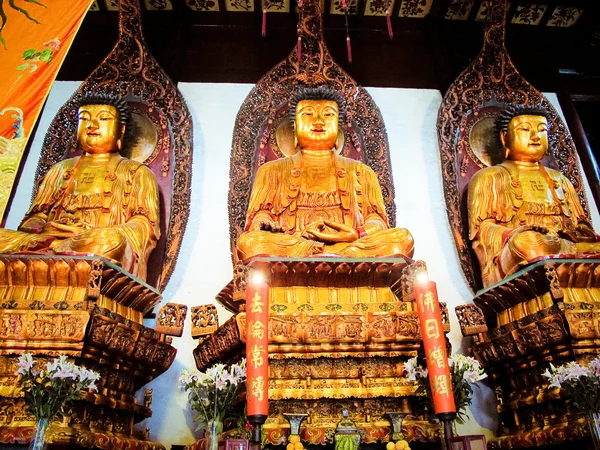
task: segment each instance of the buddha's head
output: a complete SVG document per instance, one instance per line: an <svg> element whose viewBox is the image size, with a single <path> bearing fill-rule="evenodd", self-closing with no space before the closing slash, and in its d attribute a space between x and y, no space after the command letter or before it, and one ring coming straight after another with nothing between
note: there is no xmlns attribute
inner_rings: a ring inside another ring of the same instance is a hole
<svg viewBox="0 0 600 450"><path fill-rule="evenodd" d="M126 127L130 119L130 113L128 105L123 99L107 94L95 94L84 96L78 103L78 144L87 154L103 154L120 151L125 134Z"/></svg>
<svg viewBox="0 0 600 450"><path fill-rule="evenodd" d="M509 106L498 118L496 124L502 146L505 150L505 156L508 160L527 162L537 162L541 160L547 152L548 146L548 113L544 109L537 107Z"/></svg>
<svg viewBox="0 0 600 450"><path fill-rule="evenodd" d="M290 101L290 116L294 124L296 144L302 149L315 150L330 150L335 147L338 134L338 128L342 121L345 113L343 100L339 93L323 86L315 88L301 88Z"/></svg>

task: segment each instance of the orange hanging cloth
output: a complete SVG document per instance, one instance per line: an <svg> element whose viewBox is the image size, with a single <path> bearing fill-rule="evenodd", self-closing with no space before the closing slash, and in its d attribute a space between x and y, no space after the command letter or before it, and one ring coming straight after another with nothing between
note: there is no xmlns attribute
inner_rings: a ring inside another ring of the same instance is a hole
<svg viewBox="0 0 600 450"><path fill-rule="evenodd" d="M0 58L2 62L0 81L0 91L2 95L0 99L0 219L4 222L5 211L25 147L53 83L77 32L93 0L37 0L13 6L5 0L3 6L6 16L0 39Z"/></svg>

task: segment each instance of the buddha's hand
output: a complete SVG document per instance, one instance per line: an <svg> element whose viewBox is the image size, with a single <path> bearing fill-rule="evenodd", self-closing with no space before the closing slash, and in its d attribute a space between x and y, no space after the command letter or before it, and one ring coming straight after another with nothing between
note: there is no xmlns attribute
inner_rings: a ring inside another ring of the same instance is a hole
<svg viewBox="0 0 600 450"><path fill-rule="evenodd" d="M35 216L28 219L19 227L19 231L23 231L24 232L33 234L37 234L41 233L43 229L46 224L46 220L44 218Z"/></svg>
<svg viewBox="0 0 600 450"><path fill-rule="evenodd" d="M302 237L309 239L327 243L354 242L359 238L358 231L352 227L345 224L323 219L308 225L302 233ZM334 231L332 232L328 231L328 228Z"/></svg>
<svg viewBox="0 0 600 450"><path fill-rule="evenodd" d="M260 224L260 230L263 231L269 231L275 233L283 233L284 231L283 227L277 222L267 221L262 221Z"/></svg>
<svg viewBox="0 0 600 450"><path fill-rule="evenodd" d="M45 224L41 233L62 238L67 238L78 235L80 233L85 229L83 223L73 224L69 224L57 222L49 222Z"/></svg>
<svg viewBox="0 0 600 450"><path fill-rule="evenodd" d="M600 238L594 231L592 227L585 223L581 223L576 226L560 231L560 236L566 239L570 240L574 242L597 242Z"/></svg>
<svg viewBox="0 0 600 450"><path fill-rule="evenodd" d="M541 234L558 236L558 232L551 228L539 225L524 225L518 227L514 229L510 232L510 237L520 234L527 231L531 231L536 232Z"/></svg>

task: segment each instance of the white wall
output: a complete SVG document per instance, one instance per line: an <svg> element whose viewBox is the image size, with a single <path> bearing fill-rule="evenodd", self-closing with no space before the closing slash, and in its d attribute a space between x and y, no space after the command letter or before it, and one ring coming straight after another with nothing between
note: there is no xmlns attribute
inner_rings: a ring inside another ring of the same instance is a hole
<svg viewBox="0 0 600 450"><path fill-rule="evenodd" d="M448 304L452 325L450 339L456 352L465 347L454 312L454 306L470 302L473 296L462 275L446 215L436 129L437 112L442 99L439 91L425 90L368 88L384 117L388 133L396 194L397 226L408 228L414 236L416 245L415 258L427 261L431 279L437 282L441 300ZM191 111L194 122L194 151L191 211L176 269L163 295L163 302L183 303L191 306L213 302L215 296L230 280L232 275L227 210L227 195L229 179L229 159L233 127L238 110L253 85L181 83L180 88ZM192 351L197 343L189 337L191 325L188 317L183 338L173 338L178 351L176 360L167 372L148 385L153 389L153 416L140 426L150 426L152 439L161 442L168 448L173 444L188 444L198 437L184 393L180 391L177 380L182 369L194 367ZM33 179L45 131L56 112L79 85L75 82L56 82L45 108L8 217L7 228L16 228L29 206ZM484 387L475 391L471 420L464 426L458 428L459 432L484 433L491 436L497 425L493 392ZM221 308L218 315L222 324L231 314ZM594 224L600 223L597 209L592 209ZM558 108L557 96L549 95L549 99ZM146 321L147 326L154 326L153 321ZM588 200L593 201L588 188Z"/></svg>

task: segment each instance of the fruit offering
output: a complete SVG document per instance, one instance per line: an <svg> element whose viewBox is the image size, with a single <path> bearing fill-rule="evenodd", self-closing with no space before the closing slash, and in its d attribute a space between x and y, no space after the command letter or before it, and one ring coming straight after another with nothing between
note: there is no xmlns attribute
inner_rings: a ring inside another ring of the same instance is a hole
<svg viewBox="0 0 600 450"><path fill-rule="evenodd" d="M400 440L396 442L395 443L391 441L387 443L386 448L386 450L410 450L410 448L409 443L405 440Z"/></svg>
<svg viewBox="0 0 600 450"><path fill-rule="evenodd" d="M288 441L289 442L286 447L286 450L303 450L304 448L303 444L300 441L300 436L298 435L290 435Z"/></svg>

